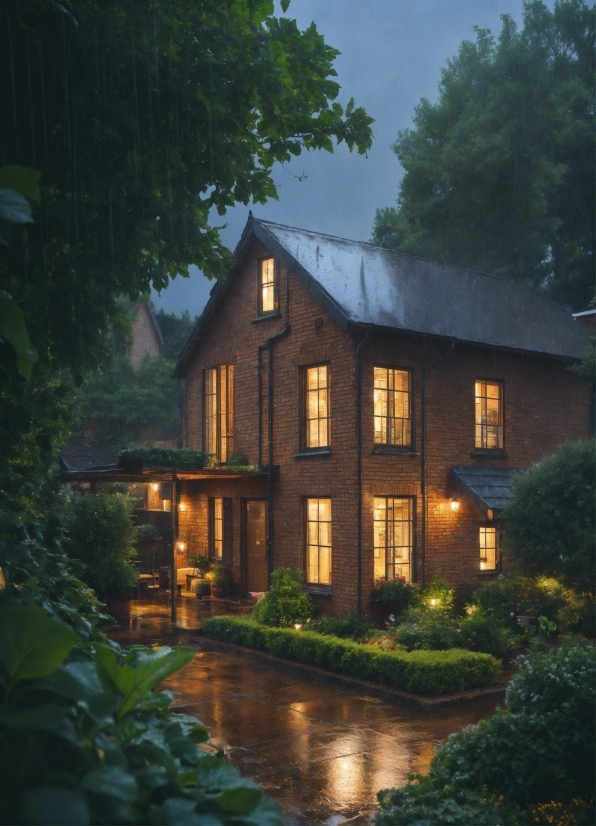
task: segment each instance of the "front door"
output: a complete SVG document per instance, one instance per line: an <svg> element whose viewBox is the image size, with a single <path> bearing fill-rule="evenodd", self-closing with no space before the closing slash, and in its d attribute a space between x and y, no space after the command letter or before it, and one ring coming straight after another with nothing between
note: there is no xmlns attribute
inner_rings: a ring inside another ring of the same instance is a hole
<svg viewBox="0 0 596 826"><path fill-rule="evenodd" d="M247 500L245 504L245 542L246 574L247 592L264 592L268 590L268 575L266 531L267 523L267 511L266 500Z"/></svg>

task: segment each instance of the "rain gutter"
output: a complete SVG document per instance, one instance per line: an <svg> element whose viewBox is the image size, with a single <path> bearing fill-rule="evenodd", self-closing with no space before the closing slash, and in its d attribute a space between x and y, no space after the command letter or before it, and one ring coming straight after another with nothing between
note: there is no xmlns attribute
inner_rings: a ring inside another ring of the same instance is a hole
<svg viewBox="0 0 596 826"><path fill-rule="evenodd" d="M357 611L360 615L362 608L362 385L361 378L362 374L361 365L361 349L368 337L370 329L367 325L365 334L361 340L356 350L357 401Z"/></svg>
<svg viewBox="0 0 596 826"><path fill-rule="evenodd" d="M421 535L422 545L420 557L421 565L421 585L425 585L425 561L427 541L427 502L426 469L426 411L427 389L427 375L430 370L441 362L451 354L455 348L456 344L455 339L453 339L450 348L444 354L423 368L421 405L422 409L421 416L421 496L422 504Z"/></svg>

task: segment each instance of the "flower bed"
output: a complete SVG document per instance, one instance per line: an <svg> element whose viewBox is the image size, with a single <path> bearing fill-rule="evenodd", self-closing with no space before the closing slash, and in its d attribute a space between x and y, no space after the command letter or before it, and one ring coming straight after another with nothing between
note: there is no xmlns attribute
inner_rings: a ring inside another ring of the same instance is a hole
<svg viewBox="0 0 596 826"><path fill-rule="evenodd" d="M402 690L423 695L446 694L489 685L495 682L501 669L500 663L493 656L457 649L442 651L413 651L387 650L309 631L299 631L289 628L267 627L252 620L236 617L221 616L206 619L200 628L204 636L220 641L238 644L311 665L316 665L356 677L382 683Z"/></svg>

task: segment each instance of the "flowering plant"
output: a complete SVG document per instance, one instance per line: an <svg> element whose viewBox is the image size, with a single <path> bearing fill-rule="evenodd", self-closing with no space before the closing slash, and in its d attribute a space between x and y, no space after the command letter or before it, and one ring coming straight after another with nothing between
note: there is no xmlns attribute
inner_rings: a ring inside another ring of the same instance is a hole
<svg viewBox="0 0 596 826"><path fill-rule="evenodd" d="M403 611L412 605L415 600L416 593L418 589L417 586L406 581L405 577L385 578L384 577L375 579L375 584L372 595L373 601L379 603L393 603L399 611Z"/></svg>

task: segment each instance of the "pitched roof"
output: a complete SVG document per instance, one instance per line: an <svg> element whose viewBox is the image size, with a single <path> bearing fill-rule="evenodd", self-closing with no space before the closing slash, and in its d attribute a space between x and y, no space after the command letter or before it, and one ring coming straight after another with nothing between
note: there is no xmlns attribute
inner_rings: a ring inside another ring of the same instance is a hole
<svg viewBox="0 0 596 826"><path fill-rule="evenodd" d="M511 498L511 484L514 476L524 471L517 469L501 468L469 467L457 466L452 468L452 473L457 487L482 513L487 514L488 510L502 510Z"/></svg>
<svg viewBox="0 0 596 826"><path fill-rule="evenodd" d="M91 468L115 466L118 459L118 455L115 449L103 442L82 436L71 436L65 442L59 452L60 461L63 469L67 471L85 471Z"/></svg>
<svg viewBox="0 0 596 826"><path fill-rule="evenodd" d="M580 358L587 344L586 330L567 310L532 289L511 280L361 243L257 219L251 215L235 252L237 260L253 236L258 238L314 296L344 330L355 324L401 330L470 342L571 358ZM176 372L182 367L189 352L189 345L198 335L225 291L225 284L216 286L191 338L179 360Z"/></svg>

